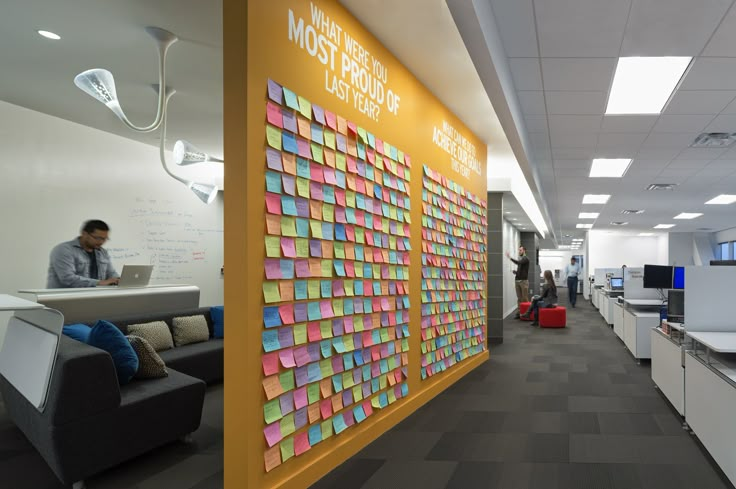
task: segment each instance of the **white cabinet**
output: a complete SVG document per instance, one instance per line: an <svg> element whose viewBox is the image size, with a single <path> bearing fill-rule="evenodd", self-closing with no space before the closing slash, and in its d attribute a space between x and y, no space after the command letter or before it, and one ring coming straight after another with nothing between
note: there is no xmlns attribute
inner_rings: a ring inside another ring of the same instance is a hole
<svg viewBox="0 0 736 489"><path fill-rule="evenodd" d="M624 328L624 311L623 304L616 302L613 309L613 329L616 334L619 338L623 340Z"/></svg>
<svg viewBox="0 0 736 489"><path fill-rule="evenodd" d="M661 391L675 408L681 416L685 416L685 371L682 363L682 349L680 345L672 340L659 329L651 329L651 371L652 379Z"/></svg>
<svg viewBox="0 0 736 489"><path fill-rule="evenodd" d="M640 359L646 359L651 358L651 329L657 327L660 321L659 313L633 311L629 309L624 309L624 325L623 338L624 342L635 358Z"/></svg>

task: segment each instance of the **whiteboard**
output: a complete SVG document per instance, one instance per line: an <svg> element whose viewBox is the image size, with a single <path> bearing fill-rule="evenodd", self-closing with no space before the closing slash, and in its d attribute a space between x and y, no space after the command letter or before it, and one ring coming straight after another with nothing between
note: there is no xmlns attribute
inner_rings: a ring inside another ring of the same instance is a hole
<svg viewBox="0 0 736 489"><path fill-rule="evenodd" d="M89 219L101 219L110 226L110 241L105 245L118 272L127 264L154 264L151 284L191 284L200 287L200 306L223 304L223 279L220 271L223 264L223 193L211 205L204 205L189 189L163 172L158 156L157 135L151 137L151 144L145 144L9 104L0 101L0 128L0 146L4 150L0 162L0 207L4 209L2 222L5 238L0 243L0 256L4 257L0 270L0 293L14 294L17 290L45 288L50 250L57 244L77 237L83 222ZM185 177L205 180L206 176L190 174L196 169L176 167L171 170Z"/></svg>

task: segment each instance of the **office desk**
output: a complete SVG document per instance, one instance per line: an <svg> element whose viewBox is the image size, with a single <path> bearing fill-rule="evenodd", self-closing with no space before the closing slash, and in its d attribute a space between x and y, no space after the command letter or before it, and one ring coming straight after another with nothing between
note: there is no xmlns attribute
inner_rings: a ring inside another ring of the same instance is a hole
<svg viewBox="0 0 736 489"><path fill-rule="evenodd" d="M0 311L12 311L19 310L40 309L44 307L42 304L21 298L20 298L6 294L0 294Z"/></svg>
<svg viewBox="0 0 736 489"><path fill-rule="evenodd" d="M623 295L624 291L622 290L617 290L602 288L601 291L601 300L600 313L609 325L613 325L613 310L614 304L619 296Z"/></svg>
<svg viewBox="0 0 736 489"><path fill-rule="evenodd" d="M616 300L613 304L613 329L616 335L623 341L624 331L624 304Z"/></svg>
<svg viewBox="0 0 736 489"><path fill-rule="evenodd" d="M658 312L651 312L625 308L624 311L624 326L623 339L625 344L632 354L637 360L651 358L651 329L657 327L660 322L660 316Z"/></svg>
<svg viewBox="0 0 736 489"><path fill-rule="evenodd" d="M660 328L652 328L651 333L651 377L660 390L675 408L682 417L686 416L685 405L685 345L674 339Z"/></svg>
<svg viewBox="0 0 736 489"><path fill-rule="evenodd" d="M658 299L624 299L625 304L629 306L636 307L649 307L662 306L664 301Z"/></svg>

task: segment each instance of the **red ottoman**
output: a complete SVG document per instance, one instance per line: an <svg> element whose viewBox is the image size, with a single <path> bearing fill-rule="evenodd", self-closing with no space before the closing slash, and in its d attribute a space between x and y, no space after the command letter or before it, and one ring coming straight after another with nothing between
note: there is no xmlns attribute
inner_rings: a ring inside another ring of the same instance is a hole
<svg viewBox="0 0 736 489"><path fill-rule="evenodd" d="M562 306L557 306L553 308L539 308L539 325L543 328L564 328L566 325L566 308Z"/></svg>
<svg viewBox="0 0 736 489"><path fill-rule="evenodd" d="M522 315L526 313L531 305L531 302L521 302L519 306L519 314ZM529 318L522 317L519 319L526 321L532 321L534 318L532 314Z"/></svg>

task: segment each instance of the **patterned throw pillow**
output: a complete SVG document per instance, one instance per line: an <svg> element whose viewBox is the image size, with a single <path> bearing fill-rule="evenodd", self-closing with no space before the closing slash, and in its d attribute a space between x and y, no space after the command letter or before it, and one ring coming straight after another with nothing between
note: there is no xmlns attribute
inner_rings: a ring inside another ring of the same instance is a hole
<svg viewBox="0 0 736 489"><path fill-rule="evenodd" d="M206 319L203 315L190 316L173 318L173 327L174 341L177 347L193 343L203 342L209 340L209 331Z"/></svg>
<svg viewBox="0 0 736 489"><path fill-rule="evenodd" d="M163 321L156 321L148 323L128 325L128 334L144 338L154 349L157 352L170 349L174 347L172 336L167 324Z"/></svg>
<svg viewBox="0 0 736 489"><path fill-rule="evenodd" d="M139 362L139 369L133 378L144 379L159 378L169 376L164 362L151 345L144 338L133 335L128 335L127 338L138 356Z"/></svg>

